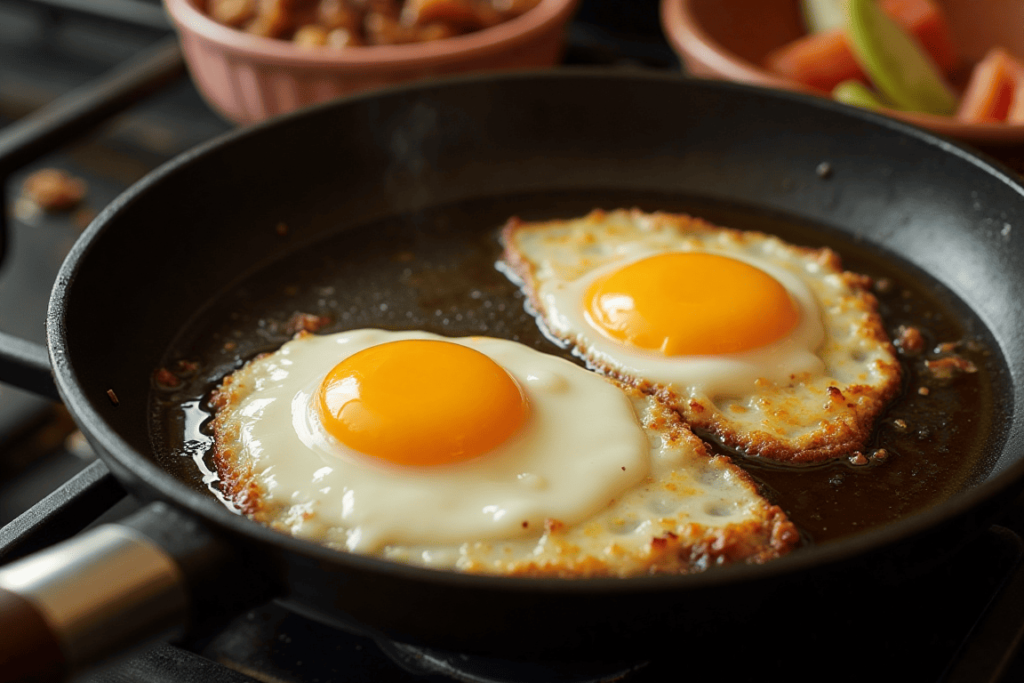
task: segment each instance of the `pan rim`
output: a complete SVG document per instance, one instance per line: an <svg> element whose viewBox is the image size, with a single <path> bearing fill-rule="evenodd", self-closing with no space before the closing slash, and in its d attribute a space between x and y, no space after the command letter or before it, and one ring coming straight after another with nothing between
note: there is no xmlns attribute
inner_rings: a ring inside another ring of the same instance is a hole
<svg viewBox="0 0 1024 683"><path fill-rule="evenodd" d="M547 72L511 72L497 76L468 75L448 78L426 84L400 85L382 92L357 95L228 132L173 158L138 181L101 211L71 249L60 270L51 294L47 317L47 341L56 384L66 406L98 448L102 458L121 468L134 470L134 475L168 502L202 518L206 522L263 546L295 554L342 570L353 569L430 584L448 584L492 590L571 593L644 593L672 588L697 590L741 582L761 581L813 567L834 566L846 560L888 548L908 537L915 537L970 512L982 502L1004 493L1024 482L1024 460L1012 464L993 477L930 508L864 532L821 545L807 547L763 565L734 565L696 574L577 579L512 577L468 574L401 564L373 557L343 553L271 530L232 512L212 498L194 490L127 444L93 406L71 367L63 306L73 285L78 268L114 216L141 197L158 182L192 160L281 123L306 117L328 108L349 106L362 100L432 88L446 88L521 79L614 79L665 81L685 87L743 91L757 97L797 101L888 128L966 160L1024 195L1024 188L1000 164L953 141L901 121L798 93L768 91L745 84L689 81L673 74L626 73L611 69L564 69ZM1021 429L1019 411L1010 410L1000 453ZM1011 386L1016 385L1015 367L1007 361ZM1013 406L1022 399L1014 391Z"/></svg>

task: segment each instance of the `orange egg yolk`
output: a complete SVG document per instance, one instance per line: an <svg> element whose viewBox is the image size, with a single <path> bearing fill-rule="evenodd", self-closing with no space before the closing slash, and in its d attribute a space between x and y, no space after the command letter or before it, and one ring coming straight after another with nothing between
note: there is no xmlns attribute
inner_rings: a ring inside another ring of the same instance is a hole
<svg viewBox="0 0 1024 683"><path fill-rule="evenodd" d="M781 339L795 327L799 319L799 309L785 288L775 279L760 269L742 261L710 253L670 253L650 257L628 265L593 283L586 292L584 303L588 321L609 338L640 348L659 351L668 356L705 355L741 352L761 347Z"/></svg>
<svg viewBox="0 0 1024 683"><path fill-rule="evenodd" d="M477 457L504 442L522 425L528 413L528 403L518 384L507 371L483 353L455 343L431 340L404 340L377 345L354 354L336 365L321 382L316 402L321 422L327 432L354 450L399 465L426 466L460 462Z"/></svg>

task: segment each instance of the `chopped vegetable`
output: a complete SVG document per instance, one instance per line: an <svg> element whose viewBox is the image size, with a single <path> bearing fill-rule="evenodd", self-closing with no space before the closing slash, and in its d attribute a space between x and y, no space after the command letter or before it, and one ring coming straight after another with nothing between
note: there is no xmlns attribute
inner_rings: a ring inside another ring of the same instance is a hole
<svg viewBox="0 0 1024 683"><path fill-rule="evenodd" d="M944 13L934 0L881 0L880 5L887 15L897 20L900 26L910 32L925 49L943 73L949 74L960 65L960 57L953 40L949 23Z"/></svg>
<svg viewBox="0 0 1024 683"><path fill-rule="evenodd" d="M844 26L827 31L806 35L769 53L764 62L768 69L815 89L830 92L843 80L866 80L864 73L855 58ZM936 63L947 73L957 66L959 61L945 16L933 0L881 0L879 6L916 37L929 52Z"/></svg>
<svg viewBox="0 0 1024 683"><path fill-rule="evenodd" d="M809 33L818 33L845 26L845 0L802 0L801 7L805 25Z"/></svg>
<svg viewBox="0 0 1024 683"><path fill-rule="evenodd" d="M1018 80L1014 98L1007 113L1006 123L1019 125L1024 124L1024 80Z"/></svg>
<svg viewBox="0 0 1024 683"><path fill-rule="evenodd" d="M946 80L948 75L959 83L965 66L959 55L947 20L937 0L799 0L809 34L771 52L764 60L766 68L810 87L829 92L836 101L875 110L896 109L952 116L965 123L1002 122L1024 126L1024 58L1012 54L1002 47L994 47L974 66L963 95L959 97ZM845 9L845 22L837 26L837 12Z"/></svg>
<svg viewBox="0 0 1024 683"><path fill-rule="evenodd" d="M833 90L831 94L834 100L847 104L875 110L892 108L892 104L883 100L880 96L859 80L848 80L840 83Z"/></svg>
<svg viewBox="0 0 1024 683"><path fill-rule="evenodd" d="M952 115L957 109L957 96L945 81L939 68L922 46L871 0L848 0L848 23L847 32L856 58L877 89L901 109L941 115Z"/></svg>
<svg viewBox="0 0 1024 683"><path fill-rule="evenodd" d="M974 68L956 114L957 119L969 123L1002 121L1008 121L1012 107L1017 122L1024 122L1024 72L1024 66L1004 49L997 47L990 50L986 55Z"/></svg>
<svg viewBox="0 0 1024 683"><path fill-rule="evenodd" d="M765 64L769 70L816 89L830 91L841 81L864 77L854 58L844 31L840 29L826 32L806 36L773 51L767 55Z"/></svg>

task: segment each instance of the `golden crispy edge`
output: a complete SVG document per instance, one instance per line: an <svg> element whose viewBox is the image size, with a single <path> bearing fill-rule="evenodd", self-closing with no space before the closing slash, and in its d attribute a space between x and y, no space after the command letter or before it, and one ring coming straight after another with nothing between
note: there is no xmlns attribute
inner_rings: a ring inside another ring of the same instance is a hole
<svg viewBox="0 0 1024 683"><path fill-rule="evenodd" d="M677 413L660 404L661 413L653 416L649 424L662 430L670 441L693 440L709 460L727 464L744 486L760 499L756 518L742 523L713 528L695 524L688 525L683 535L669 533L651 539L639 561L641 569L624 574L615 562L590 555L564 556L554 563L523 561L509 564L506 574L512 576L575 578L598 577L620 577L644 574L680 574L697 573L712 567L735 563L760 564L788 553L800 543L799 531L781 509L762 498L754 479L725 456L709 456L705 446L680 419ZM226 423L225 415L245 398L246 393L238 380L247 365L227 376L213 392L210 403L216 414L212 423L215 442L213 457L223 494L249 518L286 534L272 523L273 512L263 499L254 471L240 464L231 444L237 435ZM557 545L561 524L550 519L547 530ZM643 395L638 389L616 382L630 397ZM470 573L482 571L479 567L467 566L462 570Z"/></svg>
<svg viewBox="0 0 1024 683"><path fill-rule="evenodd" d="M711 527L695 523L686 524L680 533L669 532L652 538L639 557L631 558L639 568L628 575L688 574L699 573L713 567L738 563L762 564L787 554L800 544L799 531L781 508L764 499L754 478L726 456L708 454L707 445L695 435L674 410L660 401L645 425L657 429L670 442L687 441L710 461L726 466L745 488L759 500L755 517L739 524ZM555 544L565 549L556 562L521 561L509 566L508 575L541 577L556 576L566 578L625 576L615 562L587 554L574 556L571 544L560 542L558 525L549 531ZM648 395L639 389L614 381L629 396L636 397Z"/></svg>
<svg viewBox="0 0 1024 683"><path fill-rule="evenodd" d="M693 427L712 434L728 446L742 451L747 454L784 462L809 463L853 455L865 448L876 419L900 390L902 370L897 360L878 369L890 378L882 391L862 385L852 385L845 388L829 387L822 397L823 402L845 401L851 410L844 419L833 419L805 437L796 441L783 440L761 431L742 433L730 427L728 419L709 401L684 400L665 386L641 379L622 375L612 367L601 362L569 336L557 334L544 324L546 311L539 296L535 268L515 247L517 233L528 230L543 230L552 225L563 225L577 219L539 223L526 223L512 216L501 229L499 238L503 247L502 259L509 272L517 278L546 335L567 342L592 367L606 375L658 398L679 411L685 421ZM843 270L840 256L828 247L816 248L789 245L797 251L816 261L824 267L838 271L869 314L867 322L878 341L888 344L895 359L896 355L877 310L877 298L869 291L870 279L865 276ZM765 233L718 227L702 219L686 215L657 212L648 214L634 208L630 213L633 217L646 216L670 225L680 233L722 231L737 236L768 237ZM586 219L600 219L608 214L602 209L587 214Z"/></svg>
<svg viewBox="0 0 1024 683"><path fill-rule="evenodd" d="M262 523L267 523L268 513L253 472L250 468L239 463L236 453L227 444L236 443L238 436L237 430L227 424L224 419L225 411L236 406L245 396L238 385L239 372L251 363L266 354L261 354L247 363L240 369L225 377L211 394L210 405L214 411L214 418L211 424L214 438L213 460L218 475L221 492L229 500L245 515Z"/></svg>

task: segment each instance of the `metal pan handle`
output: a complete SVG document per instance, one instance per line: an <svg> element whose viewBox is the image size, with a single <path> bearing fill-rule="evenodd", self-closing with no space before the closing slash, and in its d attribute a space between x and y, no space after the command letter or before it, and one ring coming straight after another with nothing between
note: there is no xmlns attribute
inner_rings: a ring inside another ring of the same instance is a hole
<svg viewBox="0 0 1024 683"><path fill-rule="evenodd" d="M58 680L87 668L117 652L123 651L125 642L145 643L179 634L184 626L188 603L183 574L173 559L137 530L121 524L107 524L0 569L0 632L19 634L12 642L0 638L0 680Z"/></svg>
<svg viewBox="0 0 1024 683"><path fill-rule="evenodd" d="M163 503L152 503L120 522L100 525L40 552L0 567L0 634L0 683L23 680L58 681L87 671L117 655L129 654L142 646L199 630L267 599L266 592L252 582L252 572L243 570L246 562L234 548L184 512Z"/></svg>

